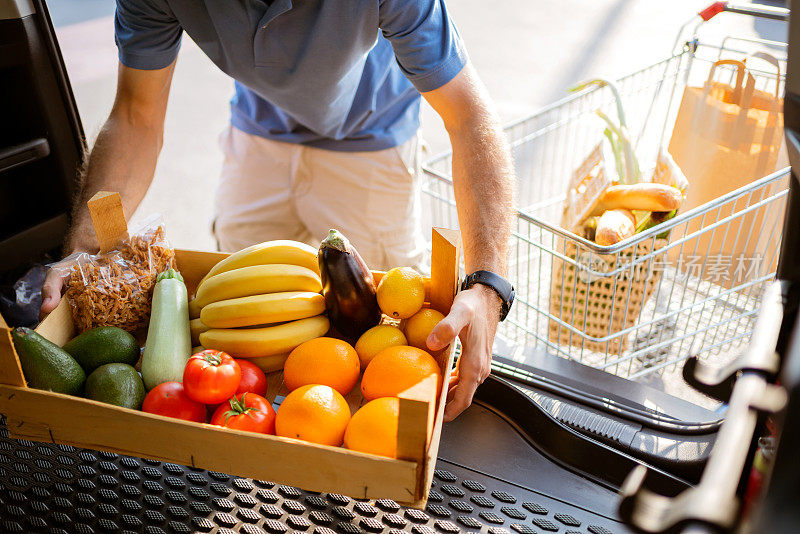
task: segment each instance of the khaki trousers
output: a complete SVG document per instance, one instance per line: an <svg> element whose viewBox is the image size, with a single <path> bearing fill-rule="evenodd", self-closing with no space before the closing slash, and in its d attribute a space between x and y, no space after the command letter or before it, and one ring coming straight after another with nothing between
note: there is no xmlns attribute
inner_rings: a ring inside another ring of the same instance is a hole
<svg viewBox="0 0 800 534"><path fill-rule="evenodd" d="M220 251L235 251L259 242L277 239L293 239L317 246L332 227L338 229L349 238L371 269L382 270L398 266L411 266L425 271L423 260L425 245L421 230L420 145L418 136L395 148L369 152L340 152L275 141L249 134L230 126L219 137L224 160L215 200L215 216L212 228Z"/></svg>

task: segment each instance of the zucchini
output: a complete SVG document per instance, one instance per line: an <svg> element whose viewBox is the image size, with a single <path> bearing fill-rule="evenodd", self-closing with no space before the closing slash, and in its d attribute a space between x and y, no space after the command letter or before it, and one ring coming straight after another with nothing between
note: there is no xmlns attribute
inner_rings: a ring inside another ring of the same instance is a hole
<svg viewBox="0 0 800 534"><path fill-rule="evenodd" d="M192 353L187 291L182 276L171 268L158 275L153 294L152 308L146 343L142 356L141 375L148 391L162 383L171 381L182 382L184 368Z"/></svg>

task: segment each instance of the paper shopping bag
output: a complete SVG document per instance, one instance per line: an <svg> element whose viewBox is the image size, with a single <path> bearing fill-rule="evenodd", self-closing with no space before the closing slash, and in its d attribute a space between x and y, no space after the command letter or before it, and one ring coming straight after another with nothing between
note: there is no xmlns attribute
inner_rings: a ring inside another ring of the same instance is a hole
<svg viewBox="0 0 800 534"><path fill-rule="evenodd" d="M774 93L756 89L755 79L743 61L726 59L715 62L703 87L685 87L668 150L691 184L682 212L701 206L776 171L782 146L783 104L779 94L780 71L777 60L766 54L757 54L759 58L769 61L777 70ZM772 234L779 237L782 211L774 208L774 202L743 215L735 216L743 209L762 200L763 191L726 206L721 210L710 210L706 216L694 218L672 235L698 235L672 251L671 259L685 265L690 262L701 270L699 276L728 288L745 283L734 263L764 250L765 242L752 236L762 231L777 228ZM733 82L716 81L722 73L721 66L734 67L736 75ZM765 258L758 275L775 268L776 254L775 259ZM730 222L711 229L712 224L731 216Z"/></svg>

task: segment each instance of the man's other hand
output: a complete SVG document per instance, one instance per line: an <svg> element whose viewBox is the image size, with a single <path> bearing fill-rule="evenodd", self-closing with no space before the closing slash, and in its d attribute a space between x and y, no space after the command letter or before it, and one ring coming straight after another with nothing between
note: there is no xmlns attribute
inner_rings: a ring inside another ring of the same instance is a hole
<svg viewBox="0 0 800 534"><path fill-rule="evenodd" d="M67 274L61 270L51 268L48 271L41 290L42 296L42 302L40 310L40 320L42 320L58 306L62 297L61 294Z"/></svg>
<svg viewBox="0 0 800 534"><path fill-rule="evenodd" d="M427 341L428 348L434 351L440 350L455 341L456 337L460 337L462 349L457 368L452 377L449 385L444 420L451 421L468 407L478 386L489 376L492 354L492 343L499 320L501 302L498 296L491 288L478 284L467 290L460 292L455 298L449 314L433 329Z"/></svg>

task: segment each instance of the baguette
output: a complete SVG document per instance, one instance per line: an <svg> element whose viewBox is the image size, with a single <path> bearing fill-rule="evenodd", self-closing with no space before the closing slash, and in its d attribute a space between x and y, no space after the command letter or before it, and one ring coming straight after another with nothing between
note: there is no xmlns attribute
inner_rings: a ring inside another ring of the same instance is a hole
<svg viewBox="0 0 800 534"><path fill-rule="evenodd" d="M662 184L652 183L639 183L630 185L617 185L608 187L601 196L595 214L598 215L605 211L619 209L663 212L678 209L682 202L682 192L674 187Z"/></svg>
<svg viewBox="0 0 800 534"><path fill-rule="evenodd" d="M615 209L604 212L598 219L595 237L595 241L598 245L605 246L613 245L622 240L633 235L635 231L635 217L629 210L623 209Z"/></svg>

